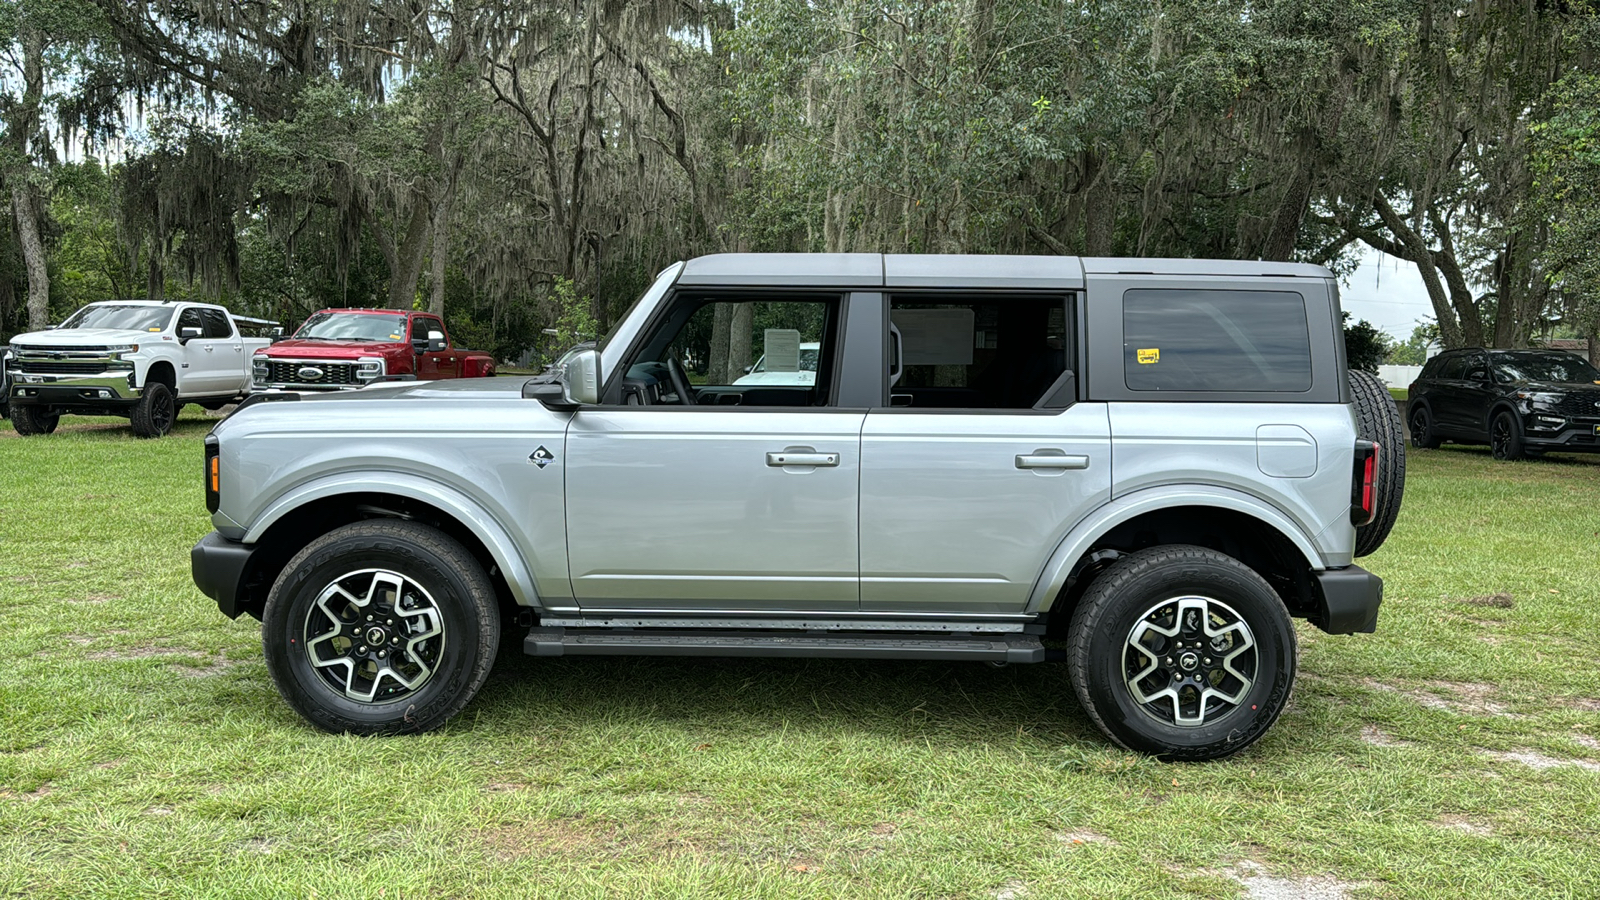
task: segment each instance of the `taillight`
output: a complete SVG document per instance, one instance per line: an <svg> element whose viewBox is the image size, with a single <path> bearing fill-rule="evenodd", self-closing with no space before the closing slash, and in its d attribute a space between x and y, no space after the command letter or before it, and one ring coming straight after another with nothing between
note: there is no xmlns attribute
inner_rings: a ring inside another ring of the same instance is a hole
<svg viewBox="0 0 1600 900"><path fill-rule="evenodd" d="M1358 527L1371 524L1376 512L1376 483L1378 459L1381 447L1375 442L1358 440L1355 447L1354 465L1351 500L1351 522Z"/></svg>
<svg viewBox="0 0 1600 900"><path fill-rule="evenodd" d="M206 505L208 512L214 513L218 510L220 503L220 484L219 443L215 435L209 435L205 438L204 447L205 460L204 467L204 477Z"/></svg>

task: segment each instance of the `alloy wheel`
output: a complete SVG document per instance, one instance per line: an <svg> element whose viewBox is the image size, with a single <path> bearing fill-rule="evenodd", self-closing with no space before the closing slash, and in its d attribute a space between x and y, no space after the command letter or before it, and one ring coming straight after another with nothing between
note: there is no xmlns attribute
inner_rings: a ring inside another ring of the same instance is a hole
<svg viewBox="0 0 1600 900"><path fill-rule="evenodd" d="M1133 699L1151 716L1179 727L1199 727L1233 711L1243 700L1254 683L1259 664L1256 640L1249 626L1235 610L1218 600L1200 596L1182 596L1160 601L1139 617L1126 637L1122 659L1125 682Z"/></svg>
<svg viewBox="0 0 1600 900"><path fill-rule="evenodd" d="M380 569L364 569L345 574L326 585L308 611L303 633L305 651L314 669L326 684L349 699L369 703L386 703L404 699L427 683L438 667L444 646L444 620L436 601L421 585L397 572Z"/></svg>

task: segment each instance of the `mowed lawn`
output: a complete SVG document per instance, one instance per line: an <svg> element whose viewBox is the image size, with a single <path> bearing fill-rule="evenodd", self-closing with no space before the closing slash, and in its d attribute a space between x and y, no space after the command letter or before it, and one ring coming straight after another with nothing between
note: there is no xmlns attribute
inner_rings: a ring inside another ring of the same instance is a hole
<svg viewBox="0 0 1600 900"><path fill-rule="evenodd" d="M1075 705L1063 667L790 660L534 659L506 653L479 698L447 729L417 738L361 739L313 732L279 699L264 668L257 622L226 620L189 582L188 547L209 529L201 494L201 440L211 422L191 409L170 438L141 442L113 420L68 419L51 438L20 439L0 423L0 896L36 897L974 897L1600 897L1600 461L1573 457L1500 465L1479 449L1412 452L1406 507L1390 544L1363 563L1387 579L1379 634L1333 638L1301 624L1301 677L1289 709L1266 739L1236 759L1203 765L1164 765L1108 746Z"/></svg>

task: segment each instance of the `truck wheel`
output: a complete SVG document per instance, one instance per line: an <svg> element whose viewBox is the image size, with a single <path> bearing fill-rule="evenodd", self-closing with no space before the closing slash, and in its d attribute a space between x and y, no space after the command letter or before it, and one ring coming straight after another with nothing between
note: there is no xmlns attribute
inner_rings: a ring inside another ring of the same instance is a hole
<svg viewBox="0 0 1600 900"><path fill-rule="evenodd" d="M397 520L370 520L341 527L312 542L288 563L269 593L264 607L262 636L267 666L282 697L312 724L326 731L371 734L424 732L439 727L465 707L485 681L494 659L499 636L499 608L491 585L479 562L456 541L429 526Z"/></svg>
<svg viewBox="0 0 1600 900"><path fill-rule="evenodd" d="M1381 547L1395 524L1402 503L1405 475L1405 448L1404 431L1396 405L1383 382L1368 373L1352 370L1348 374L1357 423L1358 437L1378 444L1380 448L1376 478L1375 515L1370 523L1357 529L1354 555L1358 557L1369 555Z"/></svg>
<svg viewBox="0 0 1600 900"><path fill-rule="evenodd" d="M1290 695L1296 672L1296 641L1289 614L1278 596L1259 574L1229 556L1197 546L1169 545L1142 550L1117 560L1092 582L1074 610L1069 633L1068 666L1075 693L1095 725L1119 746L1171 760L1210 760L1235 754L1261 737L1278 718Z"/></svg>
<svg viewBox="0 0 1600 900"><path fill-rule="evenodd" d="M19 435L26 436L49 434L55 431L59 423L60 414L45 407L11 404L10 412L14 428Z"/></svg>
<svg viewBox="0 0 1600 900"><path fill-rule="evenodd" d="M178 406L170 389L163 382L150 382L146 386L140 399L133 408L130 416L132 428L135 435L142 438L158 438L169 433L176 419Z"/></svg>

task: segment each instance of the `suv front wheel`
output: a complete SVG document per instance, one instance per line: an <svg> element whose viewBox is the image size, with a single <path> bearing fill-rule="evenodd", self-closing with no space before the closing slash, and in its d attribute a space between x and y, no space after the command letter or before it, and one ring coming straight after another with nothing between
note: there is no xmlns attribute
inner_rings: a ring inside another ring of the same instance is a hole
<svg viewBox="0 0 1600 900"><path fill-rule="evenodd" d="M429 731L463 710L487 678L499 641L499 610L494 592L480 564L460 543L434 528L411 522L384 519L360 522L337 529L313 541L288 563L271 590L264 608L262 638L269 670L283 698L313 724L327 731L372 734Z"/></svg>
<svg viewBox="0 0 1600 900"><path fill-rule="evenodd" d="M1093 580L1074 612L1069 635L1068 666L1077 697L1098 728L1120 746L1172 760L1209 760L1236 754L1262 736L1285 708L1295 679L1297 648L1290 617L1280 598L1258 573L1229 556L1202 547L1173 545L1143 550L1121 558Z"/></svg>

